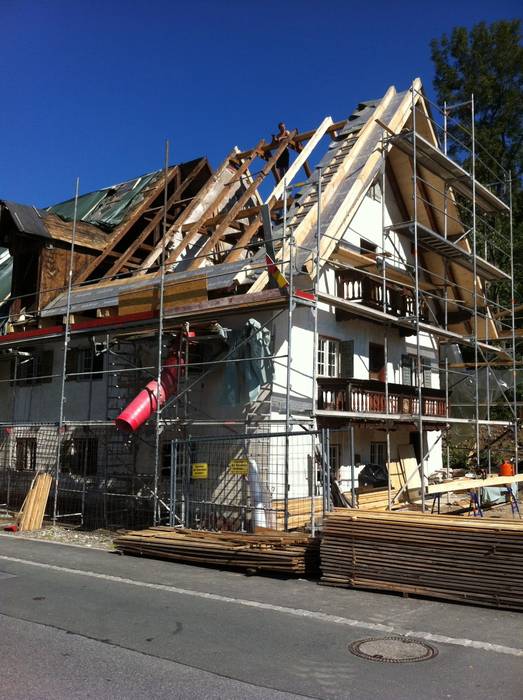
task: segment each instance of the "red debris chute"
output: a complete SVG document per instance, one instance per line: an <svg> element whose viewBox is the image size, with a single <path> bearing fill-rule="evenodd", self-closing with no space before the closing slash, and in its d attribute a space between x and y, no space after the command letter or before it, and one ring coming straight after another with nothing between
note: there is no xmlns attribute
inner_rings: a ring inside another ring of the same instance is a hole
<svg viewBox="0 0 523 700"><path fill-rule="evenodd" d="M131 433L136 431L157 409L157 399L159 393L159 402L161 407L168 398L176 392L180 373L184 363L180 352L175 352L167 358L164 368L161 373L160 386L158 392L158 382L154 380L150 381L146 386L121 413L115 420L116 427L123 432Z"/></svg>

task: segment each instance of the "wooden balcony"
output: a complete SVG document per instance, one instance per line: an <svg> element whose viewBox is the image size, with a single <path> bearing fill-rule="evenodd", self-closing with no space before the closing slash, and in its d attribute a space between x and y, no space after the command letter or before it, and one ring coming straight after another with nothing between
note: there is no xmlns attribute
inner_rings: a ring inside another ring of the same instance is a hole
<svg viewBox="0 0 523 700"><path fill-rule="evenodd" d="M397 416L405 415L414 416L419 414L419 400L417 387L388 383L388 411L387 407L384 382L372 380L329 378L318 378L318 410L347 412L365 414L388 414ZM422 416L446 417L445 391L437 389L422 388Z"/></svg>
<svg viewBox="0 0 523 700"><path fill-rule="evenodd" d="M400 317L415 316L415 302L413 290L387 282L385 288L385 310L383 303L384 290L382 281L355 270L343 270L336 273L337 296L345 300L359 302L363 305L385 311L389 314ZM426 315L422 306L420 310L420 320L424 320Z"/></svg>

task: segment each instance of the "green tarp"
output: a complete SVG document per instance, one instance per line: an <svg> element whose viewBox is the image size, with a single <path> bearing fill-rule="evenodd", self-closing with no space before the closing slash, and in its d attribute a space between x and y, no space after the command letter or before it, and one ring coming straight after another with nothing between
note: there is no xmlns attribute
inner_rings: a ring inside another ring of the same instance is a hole
<svg viewBox="0 0 523 700"><path fill-rule="evenodd" d="M162 173L156 172L116 185L83 195L78 200L78 219L97 226L106 230L110 230L121 223L132 209L143 200L143 190L160 177ZM55 214L66 221L72 221L74 217L74 198L52 206L46 210Z"/></svg>

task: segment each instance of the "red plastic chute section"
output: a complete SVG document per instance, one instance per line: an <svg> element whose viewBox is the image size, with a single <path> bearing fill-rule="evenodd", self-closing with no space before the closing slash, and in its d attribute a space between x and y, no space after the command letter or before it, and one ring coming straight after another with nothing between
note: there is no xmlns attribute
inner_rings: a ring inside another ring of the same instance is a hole
<svg viewBox="0 0 523 700"><path fill-rule="evenodd" d="M154 380L150 381L146 386L121 413L115 420L116 427L123 432L135 432L157 409L157 399L159 394L160 407L177 389L180 369L183 365L183 359L178 352L168 358L161 373L160 387L158 392L158 382Z"/></svg>

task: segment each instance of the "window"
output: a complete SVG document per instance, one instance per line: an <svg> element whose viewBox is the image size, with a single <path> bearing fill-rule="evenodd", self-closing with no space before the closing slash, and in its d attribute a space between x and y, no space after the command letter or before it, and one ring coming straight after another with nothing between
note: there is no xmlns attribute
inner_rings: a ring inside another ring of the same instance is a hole
<svg viewBox="0 0 523 700"><path fill-rule="evenodd" d="M91 346L87 348L73 348L68 351L67 356L67 380L78 381L100 380L104 376L100 373L104 370L104 355L100 353L97 354Z"/></svg>
<svg viewBox="0 0 523 700"><path fill-rule="evenodd" d="M74 437L62 445L61 468L62 472L83 476L91 476L96 475L97 471L98 453L98 439L94 437Z"/></svg>
<svg viewBox="0 0 523 700"><path fill-rule="evenodd" d="M16 470L36 470L36 457L37 441L35 437L29 437L25 438L16 438Z"/></svg>
<svg viewBox="0 0 523 700"><path fill-rule="evenodd" d="M12 360L11 369L11 378L12 382L16 382L17 386L21 386L32 385L40 383L48 383L52 381L53 365L53 350L35 351L28 350L19 354L18 357Z"/></svg>
<svg viewBox="0 0 523 700"><path fill-rule="evenodd" d="M381 184L379 181L375 181L370 187L367 192L367 196L368 196L372 199L377 202L382 202L382 195Z"/></svg>
<svg viewBox="0 0 523 700"><path fill-rule="evenodd" d="M402 384L409 386L417 386L417 357L414 355L410 355L402 355ZM429 358L421 357L422 383L422 387L429 388L432 386L432 365Z"/></svg>
<svg viewBox="0 0 523 700"><path fill-rule="evenodd" d="M401 366L401 377L402 384L409 386L416 386L416 376L415 356L411 355L402 355Z"/></svg>
<svg viewBox="0 0 523 700"><path fill-rule="evenodd" d="M377 245L363 238L360 238L360 250L361 254L372 253L376 253L377 249Z"/></svg>
<svg viewBox="0 0 523 700"><path fill-rule="evenodd" d="M382 466L386 466L386 442L370 442L370 463Z"/></svg>
<svg viewBox="0 0 523 700"><path fill-rule="evenodd" d="M339 376L339 364L340 344L338 340L320 337L318 347L318 357L317 368L318 376L329 377L335 377Z"/></svg>

